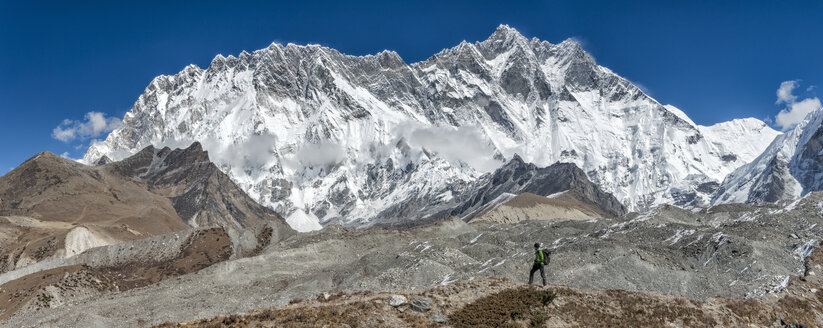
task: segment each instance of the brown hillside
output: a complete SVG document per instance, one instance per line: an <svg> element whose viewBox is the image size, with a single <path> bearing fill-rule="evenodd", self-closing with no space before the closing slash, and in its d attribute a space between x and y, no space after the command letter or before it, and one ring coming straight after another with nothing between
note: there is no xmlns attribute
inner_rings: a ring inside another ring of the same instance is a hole
<svg viewBox="0 0 823 328"><path fill-rule="evenodd" d="M95 166L87 166L47 152L40 153L0 178L0 252L0 273L12 270L52 257L60 258L73 255L92 247L149 237L199 226L220 226L242 228L269 222L273 223L272 239L278 240L293 233L284 220L271 210L256 203L213 164L197 142L186 149L176 149L148 147L137 154L122 161Z"/></svg>

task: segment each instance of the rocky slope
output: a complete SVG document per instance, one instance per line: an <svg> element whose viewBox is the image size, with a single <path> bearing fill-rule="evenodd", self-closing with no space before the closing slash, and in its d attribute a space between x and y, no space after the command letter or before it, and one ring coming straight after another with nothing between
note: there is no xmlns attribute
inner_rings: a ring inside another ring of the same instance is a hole
<svg viewBox="0 0 823 328"><path fill-rule="evenodd" d="M607 218L612 215L585 201L576 193L567 191L545 197L529 193L523 193L518 195L506 194L486 206L480 208L463 219L470 222L474 220L501 223L512 223L530 220L555 220L559 219L582 220L590 220L600 218Z"/></svg>
<svg viewBox="0 0 823 328"><path fill-rule="evenodd" d="M215 325L230 327L274 326L285 327L349 326L354 327L556 327L617 327L621 326L642 327L769 327L782 328L813 327L823 325L823 315L819 310L823 305L823 286L815 274L794 277L786 289L776 294L747 299L712 298L704 302L655 293L618 290L597 291L559 286L544 288L529 288L520 283L504 279L486 278L418 291L399 291L388 293L324 294L312 300L295 299L285 306L256 309L248 312L177 324L165 323L158 327L209 327ZM806 265L820 270L823 263L823 251L818 250L806 260Z"/></svg>
<svg viewBox="0 0 823 328"><path fill-rule="evenodd" d="M473 291L459 287L490 276L524 282L533 257L531 245L540 240L551 253L548 278L561 291L557 306L567 310L547 313L551 317L558 315L565 323L584 322L587 313L600 313L618 321L620 311L670 311L674 308L684 311L671 314L673 322L691 313L698 313L694 320L708 320L725 313L732 324L748 322L767 327L779 319L815 322L817 287L798 282L796 276L816 284L820 262L812 262L821 237L823 194L811 193L796 203L744 205L733 204L689 211L666 205L644 214L631 213L614 219L524 221L508 224L497 224L476 220L470 224L456 218L407 230L379 229L355 230L334 226L276 241L250 257L236 257L207 267L194 274L186 274L137 289L106 292L102 297L68 296L59 305L13 314L1 324L13 326L135 326L187 321L237 313L256 308L287 305L293 299L313 299L322 294L410 291L410 296L437 286L459 293ZM450 316L456 308L437 313ZM755 312L728 312L755 308ZM644 312L643 318L660 318ZM597 299L614 300L606 305ZM801 316L795 309L807 309ZM15 283L16 277L3 283ZM250 244L245 249L259 248ZM590 291L613 289L622 291Z"/></svg>
<svg viewBox="0 0 823 328"><path fill-rule="evenodd" d="M12 279L15 272L7 273L1 276L4 282L0 295L0 306L3 310L0 319L6 318L18 312L27 313L60 306L79 298L99 297L113 291L124 291L149 285L180 275L197 271L212 264L230 259L233 252L231 239L223 228L211 228L174 234L175 239L165 238L163 245L149 245L145 242L127 244L132 248L126 252L122 247L109 247L102 253L99 248L83 254L81 258L72 258L57 266ZM158 237L147 241L158 242ZM135 246L143 252L133 250ZM112 252L119 256L111 256Z"/></svg>
<svg viewBox="0 0 823 328"><path fill-rule="evenodd" d="M77 255L90 248L149 237L200 226L223 226L235 229L271 222L276 234L286 236L293 232L276 213L254 202L211 162L197 143L186 149L156 149L150 147L122 161L95 166L88 166L45 152L35 156L0 178L0 247L2 254L0 261L0 272L10 271L49 259L61 259Z"/></svg>
<svg viewBox="0 0 823 328"><path fill-rule="evenodd" d="M239 231L229 228L197 228L149 238L91 249L74 257L40 262L17 270L0 274L0 320L15 315L23 315L69 305L87 299L107 296L111 293L127 291L158 283L162 281L198 271L219 262L257 254L272 242L278 242L278 236L274 234L272 222L256 228Z"/></svg>
<svg viewBox="0 0 823 328"><path fill-rule="evenodd" d="M169 199L176 212L189 227L224 226L240 229L265 223L271 221L282 223L283 221L274 211L258 204L246 194L212 163L207 152L203 151L200 143L195 142L185 149L172 150L167 147L159 150L150 145L136 154L124 160L105 165L106 168L125 176L142 179L149 191ZM284 225L281 231L291 230Z"/></svg>
<svg viewBox="0 0 823 328"><path fill-rule="evenodd" d="M387 51L364 57L349 56L318 45L273 44L264 49L229 57L217 56L205 70L192 65L175 75L155 77L124 118L122 127L112 132L104 141L91 146L84 158L90 164L105 156L118 161L148 146L181 146L200 140L221 169L255 200L283 214L291 226L301 231L317 229L326 224L341 223L353 226L374 225L397 217L392 207L422 208L422 204L448 210L448 196L439 203L437 196L470 192L470 185L518 154L526 161L544 167L559 162L575 163L596 186L613 195L630 210L645 209L660 203L699 204L707 202L716 187L729 172L757 157L778 133L756 119L737 120L709 127L696 126L679 108L661 105L627 80L599 65L575 42L569 39L558 44L527 38L503 24L485 41L473 43L463 42L419 63L407 64L394 52ZM422 219L409 210L406 220Z"/></svg>
<svg viewBox="0 0 823 328"><path fill-rule="evenodd" d="M799 124L791 130L779 136L767 147L765 151L750 163L740 167L729 175L721 185L713 199L713 203L747 202L751 203L762 202L773 202L786 199L796 199L805 195L812 191L819 191L823 189L823 110L818 110L811 113Z"/></svg>
<svg viewBox="0 0 823 328"><path fill-rule="evenodd" d="M515 155L508 163L491 174L480 179L467 195L457 196L467 200L457 207L450 210L450 214L468 220L479 215L478 211L489 210L519 194L527 193L542 196L551 196L566 193L568 198L589 206L597 212L597 217L612 218L626 214L626 208L612 195L601 190L586 177L585 173L574 164L570 163L559 163L543 168L539 168L533 164L524 162L519 156Z"/></svg>

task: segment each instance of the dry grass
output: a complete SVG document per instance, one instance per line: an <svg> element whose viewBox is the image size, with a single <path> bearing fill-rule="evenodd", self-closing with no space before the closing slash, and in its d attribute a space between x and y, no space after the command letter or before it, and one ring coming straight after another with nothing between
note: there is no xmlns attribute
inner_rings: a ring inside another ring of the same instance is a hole
<svg viewBox="0 0 823 328"><path fill-rule="evenodd" d="M175 324L167 323L157 326L161 328L184 327L279 327L292 328L315 327L388 327L399 326L420 328L432 326L432 322L428 321L424 316L411 311L399 312L394 309L368 299L332 304L322 303L307 304L300 306L293 306L282 308L265 308L242 315L221 316L189 323Z"/></svg>
<svg viewBox="0 0 823 328"><path fill-rule="evenodd" d="M690 327L712 327L718 325L712 316L704 312L697 302L681 298L661 299L642 293L630 292L622 290L608 290L601 296L587 294L569 290L564 290L562 296L566 302L554 311L568 317L573 318L576 323L583 326L600 327L663 327L671 323L676 323L681 326Z"/></svg>
<svg viewBox="0 0 823 328"><path fill-rule="evenodd" d="M521 327L519 321L527 321L533 326L541 326L548 318L540 311L555 299L556 294L548 290L524 287L514 289L510 289L488 296L481 298L457 311L451 317L451 322L456 327L502 327L508 325L514 327Z"/></svg>

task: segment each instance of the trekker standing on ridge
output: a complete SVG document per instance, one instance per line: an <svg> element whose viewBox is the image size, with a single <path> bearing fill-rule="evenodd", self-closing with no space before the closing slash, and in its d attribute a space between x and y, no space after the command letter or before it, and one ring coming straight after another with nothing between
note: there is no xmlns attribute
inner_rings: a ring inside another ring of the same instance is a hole
<svg viewBox="0 0 823 328"><path fill-rule="evenodd" d="M549 263L550 259L548 255L542 249L540 243L534 243L535 253L535 258L534 263L531 269L529 279L529 284L532 285L534 273L539 269L542 280L543 287L547 285L545 273L545 265Z"/></svg>

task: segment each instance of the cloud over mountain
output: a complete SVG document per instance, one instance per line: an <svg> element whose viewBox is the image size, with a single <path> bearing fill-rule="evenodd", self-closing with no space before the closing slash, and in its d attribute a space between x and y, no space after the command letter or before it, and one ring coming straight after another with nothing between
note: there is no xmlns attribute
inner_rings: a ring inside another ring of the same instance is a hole
<svg viewBox="0 0 823 328"><path fill-rule="evenodd" d="M798 97L794 94L794 90L799 86L799 80L783 81L775 94L777 94L777 104L785 104L787 107L781 110L775 117L775 123L785 131L801 122L808 114L818 109L822 108L819 98L815 97L810 97L797 101ZM809 91L814 87L812 86L805 90Z"/></svg>
<svg viewBox="0 0 823 328"><path fill-rule="evenodd" d="M100 136L104 133L108 133L121 126L121 120L114 117L106 117L105 113L96 112L92 111L87 113L84 120L77 120L65 119L56 127L52 130L52 137L63 142L70 142L78 139L83 140Z"/></svg>

